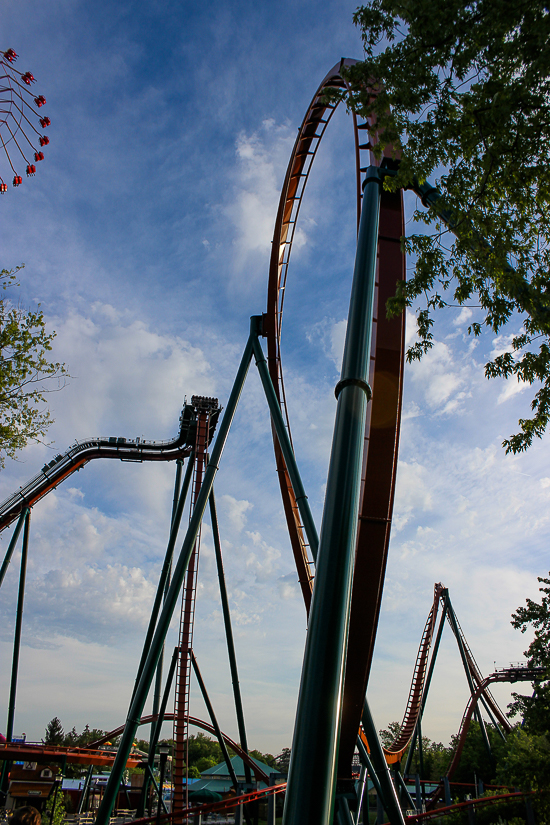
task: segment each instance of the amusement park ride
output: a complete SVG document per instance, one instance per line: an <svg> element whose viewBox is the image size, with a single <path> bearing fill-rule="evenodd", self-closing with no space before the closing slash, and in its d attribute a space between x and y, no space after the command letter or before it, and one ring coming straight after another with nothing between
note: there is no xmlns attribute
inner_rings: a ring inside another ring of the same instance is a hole
<svg viewBox="0 0 550 825"><path fill-rule="evenodd" d="M382 749L366 698L388 555L398 453L404 361L404 318L388 320L384 308L398 280L405 278L405 261L400 241L404 233L403 193L384 190L384 178L395 171L397 162L389 150L379 162L372 151L372 123L360 123L352 112L355 145L358 240L341 377L335 389L337 408L320 540L294 458L281 359L282 318L291 250L303 196L317 150L337 105L324 97L329 89L347 90L342 68L356 62L345 58L326 75L312 99L298 133L285 176L277 214L270 261L266 313L252 317L249 336L223 416L217 399L194 396L182 409L179 437L167 443L117 438L93 438L73 445L0 506L0 531L16 523L0 572L0 586L23 528L23 543L6 745L0 747L0 759L51 760L111 764L112 770L95 823L108 824L126 766L132 763L132 746L139 725L152 723L148 778L163 721L173 720L175 745L172 819L179 823L202 811L222 810L228 803L189 808L184 783L189 725L199 726L217 736L231 773L227 746L243 757L247 772L245 789L233 777L236 795L229 803L248 818L246 803L265 795L285 794L284 825L355 825L359 820L367 773L376 788L381 804L378 822L404 823L404 810L415 810L407 819L417 821L441 814L441 803L451 805L449 787L472 716L476 717L487 749L491 748L480 709L503 738L511 728L488 688L492 682L536 679L538 673L524 667L506 669L483 679L456 617L446 588L436 583L433 601L420 643L403 722L394 744ZM169 541L125 724L85 750L16 745L12 741L31 507L88 461L104 458L134 461L176 461L176 479ZM249 756L223 567L213 484L252 358L256 364L270 410L277 470L288 530L309 624L287 784L255 792L253 779L270 782ZM448 623L455 637L471 694L459 731L458 746L446 776L430 797L412 799L398 768L408 746L410 751L402 774L409 774L413 752L422 747L421 724L444 624ZM220 730L193 653L193 633L201 523L209 505L240 742L236 743ZM17 135L28 121L24 94L34 77L13 72L14 51L3 54L2 101L10 101L0 120L24 158ZM179 640L162 687L164 642L182 592ZM190 671L194 670L210 715L210 723L189 716ZM426 207L437 209L438 191L426 183L414 190ZM190 490L190 520L178 555L174 555L185 503ZM116 757L100 748L103 740L121 734ZM142 716L154 681L153 715ZM358 781L351 771L357 749L362 766ZM166 712L174 682L174 712Z"/></svg>

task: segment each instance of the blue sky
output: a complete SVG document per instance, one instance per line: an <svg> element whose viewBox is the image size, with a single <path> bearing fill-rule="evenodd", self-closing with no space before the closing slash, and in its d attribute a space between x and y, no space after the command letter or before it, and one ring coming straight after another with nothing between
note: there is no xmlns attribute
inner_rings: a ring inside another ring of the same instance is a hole
<svg viewBox="0 0 550 825"><path fill-rule="evenodd" d="M1 198L2 266L22 264L20 299L26 306L41 304L50 329L57 330L54 356L67 364L72 377L66 389L51 396L53 446L31 445L0 474L0 498L5 497L76 439L98 434L167 438L175 433L184 395L217 395L224 406L247 335L249 316L264 311L270 243L279 191L296 131L318 83L341 56L361 57L361 40L351 21L354 3L281 2L277 3L100 2L8 0L3 4L3 49L15 48L20 71L32 70L46 99L50 142L36 176ZM529 640L510 628L510 612L537 593L536 576L548 572L548 441L538 442L526 456L505 457L500 445L527 411L528 395L520 386L486 381L482 368L490 353L507 347L507 336L468 340L471 310L449 310L436 327L436 345L424 362L407 369L395 520L370 696L379 728L403 715L416 651L437 580L448 586L463 629L483 672L519 659ZM174 467L95 462L37 505L33 514L15 731L37 740L54 714L65 726L113 728L123 721L168 533ZM257 376L251 372L217 481L221 529L250 744L275 753L290 745L306 624L278 494L267 410ZM296 451L315 517L320 522L354 252L353 156L350 121L342 110L335 115L319 152L301 213L285 308L283 355ZM236 737L210 529L204 525L194 648L224 730ZM424 725L424 734L446 743L458 728L468 693L453 641L446 632ZM1 661L10 662L17 577L16 557L2 589L0 635ZM7 706L9 671L0 671L0 695ZM498 685L494 693L506 705L508 690ZM205 715L195 689L191 709Z"/></svg>

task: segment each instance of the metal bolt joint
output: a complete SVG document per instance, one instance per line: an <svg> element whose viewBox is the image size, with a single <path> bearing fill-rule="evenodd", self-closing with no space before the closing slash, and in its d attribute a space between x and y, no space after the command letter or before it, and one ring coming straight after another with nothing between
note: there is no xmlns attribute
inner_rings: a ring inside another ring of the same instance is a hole
<svg viewBox="0 0 550 825"><path fill-rule="evenodd" d="M335 388L335 396L337 400L341 391L348 386L355 386L359 387L365 391L367 398L367 402L371 400L372 396L372 391L369 384L361 379L357 378L349 377L338 382Z"/></svg>

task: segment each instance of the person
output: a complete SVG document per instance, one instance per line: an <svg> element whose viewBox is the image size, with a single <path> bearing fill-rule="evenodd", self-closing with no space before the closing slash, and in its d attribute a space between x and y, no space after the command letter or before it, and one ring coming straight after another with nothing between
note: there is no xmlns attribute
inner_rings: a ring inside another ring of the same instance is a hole
<svg viewBox="0 0 550 825"><path fill-rule="evenodd" d="M8 820L8 825L41 825L41 814L35 807L26 805L15 809Z"/></svg>

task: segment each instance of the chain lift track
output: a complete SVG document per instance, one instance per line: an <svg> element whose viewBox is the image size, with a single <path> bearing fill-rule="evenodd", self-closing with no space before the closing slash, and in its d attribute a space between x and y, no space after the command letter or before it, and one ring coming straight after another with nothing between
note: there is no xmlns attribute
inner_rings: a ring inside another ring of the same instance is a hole
<svg viewBox="0 0 550 825"><path fill-rule="evenodd" d="M191 662L200 543L200 531L199 531L187 570L183 587L179 637L179 652L176 676L174 719L174 785L173 810L180 813L187 804L187 782L183 781L187 771L188 757L189 711ZM196 503L202 482L207 459L211 418L219 415L218 399L192 396L192 404L196 417L194 460L191 505L191 514Z"/></svg>
<svg viewBox="0 0 550 825"><path fill-rule="evenodd" d="M395 485L402 395L404 340L404 318L386 320L385 303L395 292L396 282L405 278L405 261L400 242L404 229L403 197L401 192L393 193L382 191L378 245L378 265L373 326L373 342L369 382L373 390L365 431L361 494L343 706L343 714L338 773L342 776L349 776L369 675L380 608L389 540ZM342 67L353 65L357 61L345 58L325 76L314 96L303 121L289 162L278 208L271 254L265 327L270 375L290 434L290 425L284 387L281 353L282 322L289 260L296 223L309 173L321 139L336 107L322 97L330 89L346 90L347 84L341 73ZM306 607L309 612L313 582L313 561L309 556L298 512L296 498L277 439L274 434L274 446L281 493L299 579ZM352 112L355 142L357 212L360 217L362 156L369 151L371 164L379 165L372 155L370 142L360 143L360 131L367 129L368 123L359 124Z"/></svg>
<svg viewBox="0 0 550 825"><path fill-rule="evenodd" d="M430 650L435 629L440 599L443 586L439 583L434 586L434 599L422 635L415 664L407 703L399 734L389 748L384 747L384 754L389 765L400 761L406 748L410 741L413 734L422 709L422 700Z"/></svg>

